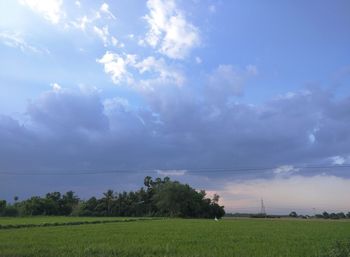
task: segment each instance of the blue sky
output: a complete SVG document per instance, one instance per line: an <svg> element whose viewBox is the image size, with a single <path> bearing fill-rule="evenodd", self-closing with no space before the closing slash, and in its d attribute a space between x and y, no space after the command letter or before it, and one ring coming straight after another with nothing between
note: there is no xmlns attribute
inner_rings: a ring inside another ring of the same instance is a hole
<svg viewBox="0 0 350 257"><path fill-rule="evenodd" d="M285 212L294 208L310 213L310 202L319 209L342 210L350 209L346 202L345 193L349 193L350 183L347 169L338 167L350 163L350 110L350 30L349 1L233 1L195 0L191 1L171 0L128 1L6 0L0 2L0 138L3 143L0 147L0 168L13 175L0 175L0 198L10 199L16 194L23 197L55 190L75 190L86 198L107 189L126 190L138 188L143 175L131 170L152 170L155 175L169 174L178 179L220 194L229 211L255 210L259 205L260 198L264 196L272 212ZM58 171L76 173L82 170L97 170L125 169L131 171L118 178L114 175L86 176L70 176L68 181L50 175L41 177L28 175L34 170L48 173ZM271 167L270 171L249 175L218 172L217 168L234 168L239 167ZM332 168L310 171L302 168L309 165L324 165ZM192 169L210 168L212 172L197 175ZM15 176L14 172L25 172L27 176ZM324 187L329 181L333 182L326 191ZM284 195L283 201L275 195ZM316 202L314 195L320 195Z"/></svg>

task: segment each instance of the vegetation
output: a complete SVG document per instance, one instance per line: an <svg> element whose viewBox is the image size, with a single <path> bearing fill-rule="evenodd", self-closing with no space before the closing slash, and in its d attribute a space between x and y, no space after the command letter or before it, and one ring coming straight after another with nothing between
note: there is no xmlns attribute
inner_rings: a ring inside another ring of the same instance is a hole
<svg viewBox="0 0 350 257"><path fill-rule="evenodd" d="M86 201L81 200L71 191L64 194L57 192L48 193L45 197L34 196L29 199L19 202L17 197L15 197L15 204L9 205L4 201L0 201L0 215L5 216L24 216L47 215L64 215L91 216L132 217L153 216L176 217L207 218L221 217L225 214L224 207L218 204L219 199L219 195L214 195L213 199L206 198L206 194L204 190L198 192L187 184L183 184L177 181L171 181L167 176L164 179L158 178L153 181L151 177L147 176L144 180L144 186L136 191L117 193L111 190L104 193L102 198L92 197Z"/></svg>
<svg viewBox="0 0 350 257"><path fill-rule="evenodd" d="M63 222L57 222L59 221L52 222L36 223L16 224L3 224L5 225L0 224L0 230L3 229L16 229L23 228L44 227L65 226L85 225L90 224L103 224L107 223L126 222L131 222L139 220L142 220L139 218L137 219L133 218L131 219L127 218L129 219L124 219L104 220L91 220L89 221L85 220L74 221L74 220Z"/></svg>
<svg viewBox="0 0 350 257"><path fill-rule="evenodd" d="M310 215L301 215L297 214L294 210L288 215L268 215L259 213L255 214L249 213L225 213L225 217L230 217L243 218L241 217L250 218L285 218L290 217L288 218L308 219L316 219L314 218L321 219L350 219L350 213L349 211L346 215L342 212L337 213L333 213L323 212L323 214L317 214L312 216Z"/></svg>
<svg viewBox="0 0 350 257"><path fill-rule="evenodd" d="M336 213L332 213L324 212L321 214L316 214L315 216L303 215L299 215L294 211L290 213L289 216L295 218L313 218L330 219L343 219L350 218L350 212L349 212L346 214L345 214L342 212Z"/></svg>
<svg viewBox="0 0 350 257"><path fill-rule="evenodd" d="M210 257L215 256L226 257L230 256L241 257L278 257L282 256L295 257L348 257L348 243L350 236L350 222L346 220L341 221L333 220L270 219L223 219L218 222L205 219L158 219L154 220L143 220L132 222L123 222L74 226L40 227L0 230L0 257L91 257L95 256L102 257L124 256L135 257L147 256L188 257ZM88 219L116 219L114 218L58 217L58 221L72 219L76 221ZM34 220L54 221L56 217L35 217L22 219ZM12 221L17 222L23 218L0 218L0 225L4 220L8 223Z"/></svg>

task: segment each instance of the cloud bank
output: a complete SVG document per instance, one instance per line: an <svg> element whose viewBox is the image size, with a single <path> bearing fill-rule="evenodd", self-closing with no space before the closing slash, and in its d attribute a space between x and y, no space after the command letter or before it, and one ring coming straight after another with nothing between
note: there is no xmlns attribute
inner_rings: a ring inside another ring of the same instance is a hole
<svg viewBox="0 0 350 257"><path fill-rule="evenodd" d="M307 94L303 91L295 93L292 97L281 97L257 106L235 103L228 101L224 105L222 99L231 97L224 92L219 102L213 101L205 89L196 95L188 92L189 88L169 87L159 88L157 92L151 91L140 91L145 104L138 107L129 104L128 100L122 98L102 99L97 91L78 91L67 90L56 85L52 90L44 93L28 105L25 122L16 120L7 116L2 116L0 123L0 137L2 142L9 142L0 146L2 168L30 167L35 168L60 167L98 167L113 168L117 167L164 168L226 167L241 166L291 165L307 163L322 163L333 164L333 156L347 157L350 153L348 128L349 124L349 115L345 110L350 103L350 98L334 99L330 92L320 89L309 90ZM276 173L289 172L293 169L289 166L284 166ZM309 133L314 133L315 141L309 141ZM20 156L25 159L19 163L13 161Z"/></svg>

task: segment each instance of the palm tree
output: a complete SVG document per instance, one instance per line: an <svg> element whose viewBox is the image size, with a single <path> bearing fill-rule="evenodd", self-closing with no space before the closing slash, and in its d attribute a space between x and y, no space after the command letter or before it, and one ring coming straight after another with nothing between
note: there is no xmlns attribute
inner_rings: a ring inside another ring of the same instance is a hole
<svg viewBox="0 0 350 257"><path fill-rule="evenodd" d="M114 198L114 194L113 190L108 190L107 192L103 193L104 197L103 200L105 201L107 208L107 215L109 216L111 214L111 210L112 202Z"/></svg>

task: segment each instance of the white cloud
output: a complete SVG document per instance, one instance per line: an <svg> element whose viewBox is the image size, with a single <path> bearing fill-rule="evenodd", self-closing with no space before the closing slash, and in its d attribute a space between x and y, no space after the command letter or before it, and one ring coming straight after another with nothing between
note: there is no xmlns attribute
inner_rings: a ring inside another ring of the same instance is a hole
<svg viewBox="0 0 350 257"><path fill-rule="evenodd" d="M117 46L118 45L118 41L113 35L111 38L111 43L113 46ZM120 43L120 47L123 47L122 43L121 45Z"/></svg>
<svg viewBox="0 0 350 257"><path fill-rule="evenodd" d="M107 74L111 76L112 80L115 84L119 84L125 82L130 85L137 86L144 89L153 89L155 85L173 84L180 86L184 84L185 78L181 72L167 64L163 58L157 59L152 56L150 56L138 62L136 55L126 55L128 54L121 55L108 51L107 51L103 57L97 61L104 65L104 69ZM140 77L139 79L135 79L136 75Z"/></svg>
<svg viewBox="0 0 350 257"><path fill-rule="evenodd" d="M228 211L244 211L259 212L259 200L263 198L267 208L267 213L282 213L287 214L293 210L300 211L306 213L313 213L313 207L317 212L328 211L349 211L348 195L350 194L350 179L342 178L334 176L324 175L319 175L311 177L299 176L299 175L286 178L278 177L271 179L258 179L242 181L238 181L226 184L225 189L219 193L223 199L223 203Z"/></svg>
<svg viewBox="0 0 350 257"><path fill-rule="evenodd" d="M121 56L115 53L108 51L107 51L102 58L96 61L104 65L104 72L111 76L112 80L115 84L119 84L122 82L127 82L128 84L132 83L133 79L131 74L127 71L127 66L136 62L135 61L136 56L132 55L128 55L124 58Z"/></svg>
<svg viewBox="0 0 350 257"><path fill-rule="evenodd" d="M187 172L187 170L156 170L156 171L158 175L167 176L182 176L186 174Z"/></svg>
<svg viewBox="0 0 350 257"><path fill-rule="evenodd" d="M174 0L148 0L147 5L149 12L145 17L145 18L149 25L149 30L143 43L146 42L151 46L158 49L159 52L173 59L184 59L189 53L192 48L200 44L199 29L187 21L183 13L177 7Z"/></svg>
<svg viewBox="0 0 350 257"><path fill-rule="evenodd" d="M58 24L65 16L65 12L62 9L63 0L20 0L20 3L29 7L35 12L39 13L40 14L47 20L54 24Z"/></svg>
<svg viewBox="0 0 350 257"><path fill-rule="evenodd" d="M73 27L78 28L76 29L80 29L84 31L85 31L87 27L87 25L93 22L93 19L89 19L86 15L82 17L77 19L77 21L74 21L71 23Z"/></svg>
<svg viewBox="0 0 350 257"><path fill-rule="evenodd" d="M108 26L103 26L105 27L100 28L96 26L94 26L93 29L95 33L103 42L104 46L107 47L109 43L109 35Z"/></svg>
<svg viewBox="0 0 350 257"><path fill-rule="evenodd" d="M163 58L157 59L152 56L150 56L139 62L134 65L139 71L142 74L148 72L156 74L156 76L154 79L144 80L142 81L146 84L154 84L154 83L158 84L162 83L164 84L166 83L175 84L179 86L183 85L185 81L184 77L180 72L169 66L166 63Z"/></svg>
<svg viewBox="0 0 350 257"><path fill-rule="evenodd" d="M335 165L343 165L346 161L346 159L344 157L340 156L333 156L332 158L331 156L332 164Z"/></svg>
<svg viewBox="0 0 350 257"><path fill-rule="evenodd" d="M197 56L195 59L195 60L197 64L201 64L202 63L202 59L201 58Z"/></svg>
<svg viewBox="0 0 350 257"><path fill-rule="evenodd" d="M22 52L27 53L27 52L40 53L48 53L50 52L46 49L39 47L34 46L28 43L23 37L24 36L19 33L0 32L0 41L4 44L10 47L15 48L19 48Z"/></svg>
<svg viewBox="0 0 350 257"><path fill-rule="evenodd" d="M62 88L58 83L51 83L52 90L55 92L57 92L63 89Z"/></svg>
<svg viewBox="0 0 350 257"><path fill-rule="evenodd" d="M298 168L294 168L294 166L292 165L284 165L277 167L274 171L273 170L274 174L282 176L287 176L288 174L288 176L294 173L299 171L299 169Z"/></svg>
<svg viewBox="0 0 350 257"><path fill-rule="evenodd" d="M103 13L107 14L108 17L115 20L116 18L113 14L109 9L109 5L107 3L103 3L100 8L100 11Z"/></svg>
<svg viewBox="0 0 350 257"><path fill-rule="evenodd" d="M109 12L109 7L105 2L101 7L99 11L95 11L93 15L89 17L85 15L70 22L69 25L74 28L79 29L85 32L91 32L96 35L102 40L104 47L111 46L122 48L124 47L124 44L118 41L116 37L111 35L108 26L105 22L103 26L97 26L97 21L101 19L102 17L100 12L107 13L110 17L111 15L115 18L112 13Z"/></svg>
<svg viewBox="0 0 350 257"><path fill-rule="evenodd" d="M94 26L93 29L94 33L101 39L104 45L104 47L106 47L110 45L122 47L124 46L121 44L117 44L119 43L117 39L113 36L110 35L109 31L108 26L103 26L105 27L100 28L96 26Z"/></svg>

